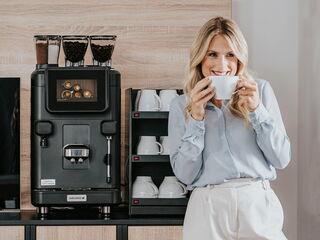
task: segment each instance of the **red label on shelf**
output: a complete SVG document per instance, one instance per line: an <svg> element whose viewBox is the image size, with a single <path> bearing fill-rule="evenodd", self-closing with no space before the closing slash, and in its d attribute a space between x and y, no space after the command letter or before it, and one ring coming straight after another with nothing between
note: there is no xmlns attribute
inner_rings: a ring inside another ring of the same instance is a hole
<svg viewBox="0 0 320 240"><path fill-rule="evenodd" d="M135 117L140 117L140 113L138 112L136 112L132 115Z"/></svg>
<svg viewBox="0 0 320 240"><path fill-rule="evenodd" d="M140 157L138 156L133 156L133 160L135 161L139 161L140 159Z"/></svg>
<svg viewBox="0 0 320 240"><path fill-rule="evenodd" d="M133 199L133 204L139 204L139 200L137 199Z"/></svg>

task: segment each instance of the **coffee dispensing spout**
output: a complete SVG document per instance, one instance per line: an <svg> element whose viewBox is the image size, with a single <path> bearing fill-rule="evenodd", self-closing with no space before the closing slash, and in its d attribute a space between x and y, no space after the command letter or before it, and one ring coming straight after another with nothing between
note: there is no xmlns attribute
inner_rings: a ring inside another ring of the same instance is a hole
<svg viewBox="0 0 320 240"><path fill-rule="evenodd" d="M49 121L37 121L35 125L35 133L41 137L40 144L41 147L43 148L47 148L49 144L48 141L48 136L52 134L53 132L53 124Z"/></svg>
<svg viewBox="0 0 320 240"><path fill-rule="evenodd" d="M107 153L105 157L105 163L107 167L107 183L111 183L111 144L112 136L108 136L106 137L107 143Z"/></svg>
<svg viewBox="0 0 320 240"><path fill-rule="evenodd" d="M101 123L101 132L105 137L106 135L107 147L107 154L105 155L104 162L106 165L106 171L107 171L106 175L106 179L107 183L111 183L111 145L112 135L116 135L117 123L116 121L105 121Z"/></svg>

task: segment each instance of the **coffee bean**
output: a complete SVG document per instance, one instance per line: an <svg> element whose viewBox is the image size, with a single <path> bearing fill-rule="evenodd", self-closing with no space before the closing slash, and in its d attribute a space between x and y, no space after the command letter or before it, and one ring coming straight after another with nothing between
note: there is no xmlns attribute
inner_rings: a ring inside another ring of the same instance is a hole
<svg viewBox="0 0 320 240"><path fill-rule="evenodd" d="M65 53L66 59L67 60L74 63L83 60L86 52L87 47L87 43L84 43L76 41L74 42L67 41L63 42L63 48Z"/></svg>
<svg viewBox="0 0 320 240"><path fill-rule="evenodd" d="M105 45L103 46L91 43L91 48L93 56L94 59L99 62L103 62L102 63L107 61L110 60L114 49L114 45Z"/></svg>

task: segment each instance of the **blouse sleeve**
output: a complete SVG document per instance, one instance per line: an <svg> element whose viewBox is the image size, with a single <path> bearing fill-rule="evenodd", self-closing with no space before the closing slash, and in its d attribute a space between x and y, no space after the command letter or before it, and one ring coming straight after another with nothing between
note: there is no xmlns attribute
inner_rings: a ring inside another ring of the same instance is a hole
<svg viewBox="0 0 320 240"><path fill-rule="evenodd" d="M267 161L273 166L278 169L282 169L286 167L290 161L291 155L290 142L285 129L282 119L279 107L273 90L269 82L266 81L262 88L261 101L259 105L255 111L249 113L249 117L253 128L256 134L256 140L258 145L262 151Z"/></svg>
<svg viewBox="0 0 320 240"><path fill-rule="evenodd" d="M199 174L200 174L203 162L202 157L202 152L204 148L204 137L205 131L204 124L204 120L200 121L195 120L191 117L185 121L184 108L178 103L179 97L178 97L172 101L169 114L168 131L169 140L170 148L170 162L175 175L182 182L188 185L192 184Z"/></svg>

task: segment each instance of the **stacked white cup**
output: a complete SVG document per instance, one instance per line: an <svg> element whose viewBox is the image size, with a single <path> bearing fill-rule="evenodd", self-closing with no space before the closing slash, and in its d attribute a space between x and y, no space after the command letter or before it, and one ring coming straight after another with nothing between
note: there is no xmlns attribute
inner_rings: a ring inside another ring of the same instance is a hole
<svg viewBox="0 0 320 240"><path fill-rule="evenodd" d="M137 154L140 155L157 155L162 153L163 152L163 148L161 144L160 143L156 141L156 137L154 136L140 136L140 140L138 144L137 150Z"/></svg>
<svg viewBox="0 0 320 240"><path fill-rule="evenodd" d="M160 139L160 143L162 147L162 152L159 154L164 155L168 155L170 154L170 150L169 137L167 136L161 136Z"/></svg>
<svg viewBox="0 0 320 240"><path fill-rule="evenodd" d="M188 191L183 183L179 182L177 178L174 176L166 176L161 184L159 188L159 193L158 197L161 198L185 198Z"/></svg>
<svg viewBox="0 0 320 240"><path fill-rule="evenodd" d="M153 183L151 176L137 176L137 177L132 186L132 197L135 198L157 198L158 196L158 190L157 186Z"/></svg>
<svg viewBox="0 0 320 240"><path fill-rule="evenodd" d="M148 89L144 89L138 91L135 104L135 109L139 111L169 111L171 101L178 95L176 90L161 90L158 97L156 90Z"/></svg>
<svg viewBox="0 0 320 240"><path fill-rule="evenodd" d="M185 198L188 191L185 185L178 181L178 179L174 176L165 176L165 177L159 188L159 190L152 180L151 176L137 176L137 177L132 186L132 198Z"/></svg>

